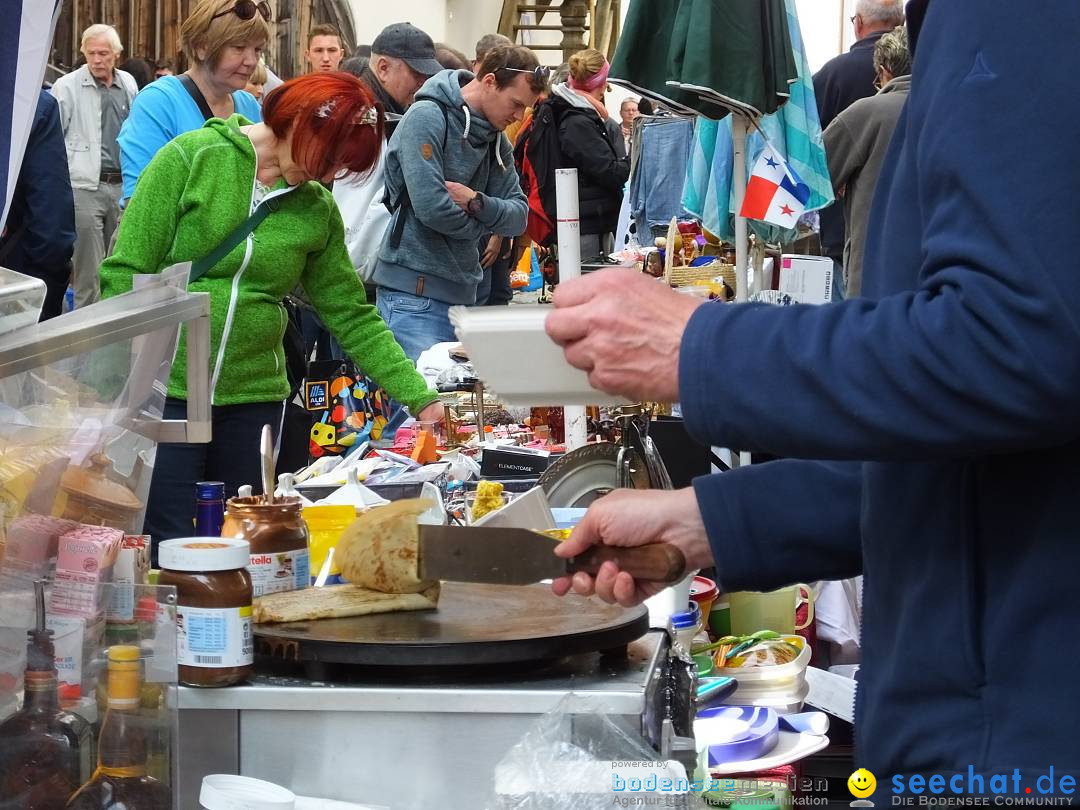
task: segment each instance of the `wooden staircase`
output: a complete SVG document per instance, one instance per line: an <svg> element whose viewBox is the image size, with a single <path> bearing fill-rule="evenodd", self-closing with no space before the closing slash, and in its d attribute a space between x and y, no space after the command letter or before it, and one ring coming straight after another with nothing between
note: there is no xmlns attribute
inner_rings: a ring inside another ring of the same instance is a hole
<svg viewBox="0 0 1080 810"><path fill-rule="evenodd" d="M614 53L619 31L621 0L534 0L530 2L518 2L514 0L504 0L498 28L498 32L539 52L561 54L560 62L565 62L575 52L591 46L599 49L610 59ZM533 43L527 32L561 32L561 40L556 44L544 34L539 41ZM549 58L541 58L541 63L553 61Z"/></svg>

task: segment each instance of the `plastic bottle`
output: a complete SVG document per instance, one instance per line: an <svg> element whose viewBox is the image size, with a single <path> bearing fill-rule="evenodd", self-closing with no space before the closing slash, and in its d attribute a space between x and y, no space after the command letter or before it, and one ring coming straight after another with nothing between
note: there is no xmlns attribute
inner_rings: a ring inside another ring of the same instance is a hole
<svg viewBox="0 0 1080 810"><path fill-rule="evenodd" d="M217 481L196 482L196 505L195 536L202 537L220 537L225 511L224 483Z"/></svg>

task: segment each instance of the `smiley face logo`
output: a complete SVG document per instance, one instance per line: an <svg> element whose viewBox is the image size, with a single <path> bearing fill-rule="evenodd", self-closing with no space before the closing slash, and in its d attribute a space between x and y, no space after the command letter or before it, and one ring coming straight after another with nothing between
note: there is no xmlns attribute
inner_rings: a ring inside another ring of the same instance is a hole
<svg viewBox="0 0 1080 810"><path fill-rule="evenodd" d="M876 778L871 772L864 768L860 768L851 774L847 782L849 790L855 798L865 798L873 794L876 789Z"/></svg>

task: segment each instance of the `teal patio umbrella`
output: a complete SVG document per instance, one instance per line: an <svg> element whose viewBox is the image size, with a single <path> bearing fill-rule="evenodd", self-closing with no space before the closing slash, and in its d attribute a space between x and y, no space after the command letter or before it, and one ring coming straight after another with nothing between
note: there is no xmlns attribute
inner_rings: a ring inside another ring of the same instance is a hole
<svg viewBox="0 0 1080 810"><path fill-rule="evenodd" d="M803 51L794 0L631 0L622 37L612 63L609 80L667 105L679 113L701 115L688 178L699 182L687 185L683 204L713 231L734 237L737 259L737 300L747 300L747 220L739 215L747 183L747 132L751 124L769 133L769 140L812 190L808 211L828 205L832 197L809 71ZM730 193L733 228L728 226L726 197L720 202L717 182L712 182L719 167L714 158L718 152L728 156L725 187ZM762 135L750 143L756 155L763 147ZM702 165L707 166L706 184L699 181Z"/></svg>

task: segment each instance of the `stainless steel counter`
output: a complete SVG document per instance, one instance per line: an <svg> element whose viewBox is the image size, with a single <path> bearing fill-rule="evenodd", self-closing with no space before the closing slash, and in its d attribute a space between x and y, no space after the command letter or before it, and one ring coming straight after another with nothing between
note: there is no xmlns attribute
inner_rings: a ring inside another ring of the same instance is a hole
<svg viewBox="0 0 1080 810"><path fill-rule="evenodd" d="M647 687L666 649L660 632L651 632L629 646L626 658L596 654L576 656L535 669L510 669L489 673L416 674L368 669L345 684L258 675L250 685L216 690L180 689L179 789L181 810L197 809L199 784L206 773L238 773L275 782L302 794L409 810L428 806L451 810L481 810L491 796L494 767L539 716L556 708L565 697L568 714L613 716L630 730L639 731Z"/></svg>

